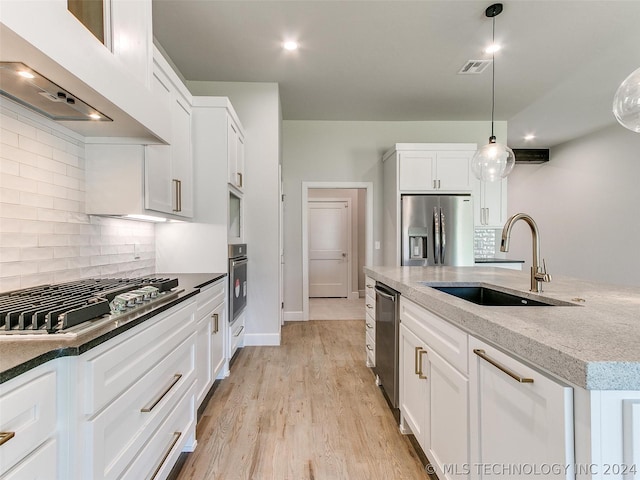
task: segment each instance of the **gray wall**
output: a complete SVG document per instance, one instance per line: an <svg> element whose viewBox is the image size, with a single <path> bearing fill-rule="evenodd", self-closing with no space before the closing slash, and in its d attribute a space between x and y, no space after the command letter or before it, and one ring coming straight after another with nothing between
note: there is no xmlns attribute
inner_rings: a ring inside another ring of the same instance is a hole
<svg viewBox="0 0 640 480"><path fill-rule="evenodd" d="M216 95L229 97L245 130L245 240L248 246L249 267L248 272L249 291L245 343L257 345L279 344L280 336L279 272L280 268L279 245L279 189L278 166L280 162L280 108L279 89L276 83L197 82L189 81L187 86L193 95Z"/></svg>
<svg viewBox="0 0 640 480"><path fill-rule="evenodd" d="M477 143L481 145L487 142L490 131L490 122L384 122L284 121L282 130L283 138L282 158L285 200L284 223L285 232L284 239L285 262L284 275L284 295L285 311L293 317L302 310L302 256L301 207L302 182L373 182L373 209L374 213L373 240L382 241L382 167L381 156L396 143L413 142L448 142ZM496 122L496 134L499 141L506 139L506 122ZM380 264L382 260L379 250L373 250L373 264Z"/></svg>
<svg viewBox="0 0 640 480"><path fill-rule="evenodd" d="M549 273L576 277L599 282L624 285L640 285L640 140L640 136L616 124L592 134L551 149L550 162L542 165L517 165L509 178L509 213L526 212L534 218L540 230L542 255L546 260ZM525 223L514 228L509 257L527 260L526 272L531 264L531 236Z"/></svg>

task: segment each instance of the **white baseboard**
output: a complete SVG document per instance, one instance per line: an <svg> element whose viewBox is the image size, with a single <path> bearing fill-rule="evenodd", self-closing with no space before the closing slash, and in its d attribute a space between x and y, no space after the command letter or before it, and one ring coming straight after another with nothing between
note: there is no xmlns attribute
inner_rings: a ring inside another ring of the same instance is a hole
<svg viewBox="0 0 640 480"><path fill-rule="evenodd" d="M244 346L280 346L280 334L275 333L271 334L253 334L245 333L243 343L244 341Z"/></svg>
<svg viewBox="0 0 640 480"><path fill-rule="evenodd" d="M285 311L284 314L284 321L304 321L304 316L303 311Z"/></svg>
<svg viewBox="0 0 640 480"><path fill-rule="evenodd" d="M351 292L348 297L349 300L356 300L360 298L359 292L357 291L355 292Z"/></svg>

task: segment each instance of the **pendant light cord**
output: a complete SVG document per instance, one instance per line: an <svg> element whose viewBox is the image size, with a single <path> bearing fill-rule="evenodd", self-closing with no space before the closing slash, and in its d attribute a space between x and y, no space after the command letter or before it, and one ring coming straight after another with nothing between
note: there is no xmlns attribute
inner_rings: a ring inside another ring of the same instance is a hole
<svg viewBox="0 0 640 480"><path fill-rule="evenodd" d="M492 98L491 121L491 137L494 137L494 121L495 99L495 15L492 18L492 78Z"/></svg>

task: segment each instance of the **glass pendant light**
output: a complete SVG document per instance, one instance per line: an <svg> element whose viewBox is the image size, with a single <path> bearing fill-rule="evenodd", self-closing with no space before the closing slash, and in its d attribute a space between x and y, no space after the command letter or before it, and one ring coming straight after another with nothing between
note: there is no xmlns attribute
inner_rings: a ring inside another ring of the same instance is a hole
<svg viewBox="0 0 640 480"><path fill-rule="evenodd" d="M629 75L622 83L616 92L613 102L613 112L618 122L626 128L640 134L640 68Z"/></svg>
<svg viewBox="0 0 640 480"><path fill-rule="evenodd" d="M471 161L471 168L477 178L484 181L495 182L507 176L512 170L515 164L515 156L512 149L507 146L496 142L496 138L494 134L495 87L495 57L494 50L492 50L492 100L491 123L491 135L489 139L489 143L477 150ZM492 41L495 45L495 17L501 13L503 9L502 3L496 3L487 8L485 12L486 16L493 19Z"/></svg>

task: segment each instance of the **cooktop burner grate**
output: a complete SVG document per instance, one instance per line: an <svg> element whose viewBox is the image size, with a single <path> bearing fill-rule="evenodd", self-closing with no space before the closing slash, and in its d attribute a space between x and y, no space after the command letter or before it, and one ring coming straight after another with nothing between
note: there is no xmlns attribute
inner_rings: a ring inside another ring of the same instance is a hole
<svg viewBox="0 0 640 480"><path fill-rule="evenodd" d="M88 321L104 317L105 315L126 313L141 305L146 305L162 299L165 294L178 286L178 279L148 278L123 278L89 279L60 284L39 286L0 294L0 333L15 333L27 331L45 333L59 332ZM139 296L129 303L121 304L119 311L113 311L111 302L117 297L143 287L154 287L153 292L143 297Z"/></svg>

